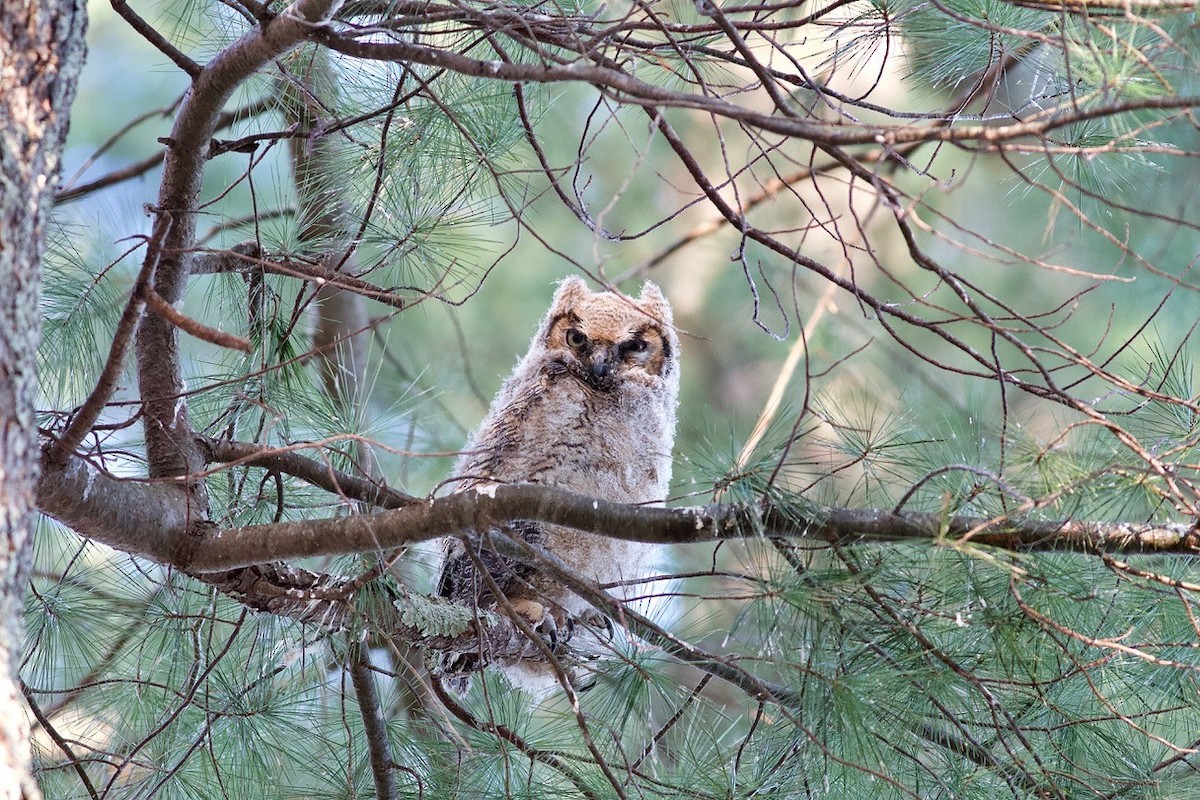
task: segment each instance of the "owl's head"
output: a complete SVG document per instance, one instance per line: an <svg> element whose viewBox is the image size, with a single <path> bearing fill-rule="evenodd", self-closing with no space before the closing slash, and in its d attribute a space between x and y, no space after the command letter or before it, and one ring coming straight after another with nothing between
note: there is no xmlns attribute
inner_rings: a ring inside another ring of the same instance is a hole
<svg viewBox="0 0 1200 800"><path fill-rule="evenodd" d="M539 335L553 358L575 377L596 391L611 391L626 381L651 384L674 377L677 369L678 341L673 325L671 307L657 286L650 282L644 283L638 299L612 292L591 292L580 277L568 277L561 282Z"/></svg>

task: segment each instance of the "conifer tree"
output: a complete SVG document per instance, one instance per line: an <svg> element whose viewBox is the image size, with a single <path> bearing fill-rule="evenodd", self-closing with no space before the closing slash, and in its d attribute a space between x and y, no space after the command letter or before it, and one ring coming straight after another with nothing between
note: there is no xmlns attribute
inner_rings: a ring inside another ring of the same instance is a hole
<svg viewBox="0 0 1200 800"><path fill-rule="evenodd" d="M45 258L39 362L37 523L20 666L38 785L51 798L752 797L1174 798L1200 794L1197 759L1199 394L1193 384L1200 231L1191 213L1200 145L1194 0L885 0L575 3L113 0L94 26ZM453 459L561 276L576 273L627 290L651 276L671 295L684 344L684 392L673 494L667 508L625 507L534 485L455 495L442 490ZM460 698L429 677L438 653L529 645L503 613L480 616L430 595L437 538L472 537L514 520L538 520L664 544L656 573L625 603L535 549L509 550L584 595L613 626L610 653L592 662L590 688L535 702L487 672Z"/></svg>

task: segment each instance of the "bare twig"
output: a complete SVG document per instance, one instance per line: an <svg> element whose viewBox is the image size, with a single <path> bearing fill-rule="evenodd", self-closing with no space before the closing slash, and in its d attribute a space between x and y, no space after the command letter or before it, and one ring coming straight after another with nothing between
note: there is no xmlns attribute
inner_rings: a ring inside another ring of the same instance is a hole
<svg viewBox="0 0 1200 800"><path fill-rule="evenodd" d="M495 735L512 745L529 759L545 764L563 775L589 800L599 800L599 796L588 785L563 759L551 752L541 750L530 745L516 733L506 726L493 722L484 722L475 717L447 692L439 679L435 677L431 682L434 693L449 712L462 722L472 728Z"/></svg>
<svg viewBox="0 0 1200 800"><path fill-rule="evenodd" d="M159 31L144 20L128 6L127 0L111 0L112 9L120 16L135 30L152 45L169 58L190 77L194 79L200 74L202 67L183 53L168 41Z"/></svg>
<svg viewBox="0 0 1200 800"><path fill-rule="evenodd" d="M153 289L147 288L144 295L146 304L153 313L193 336L221 347L247 352L251 352L251 344L248 339L224 332L203 324L181 313L168 303Z"/></svg>
<svg viewBox="0 0 1200 800"><path fill-rule="evenodd" d="M312 445L293 445L286 447L275 447L228 441L210 437L201 437L202 444L212 461L233 465L257 466L291 475L340 497L365 503L380 508L400 508L418 501L418 499L373 480L348 474L334 468L327 460L319 461L301 455L297 450L308 449Z"/></svg>
<svg viewBox="0 0 1200 800"><path fill-rule="evenodd" d="M308 280L318 285L351 292L401 310L408 306L406 301L392 289L383 288L349 275L341 273L318 264L294 258L276 258L249 254L246 250L235 247L229 250L202 250L196 253L192 274L213 274L231 272L242 272L259 269L265 272Z"/></svg>
<svg viewBox="0 0 1200 800"><path fill-rule="evenodd" d="M92 800L99 800L99 794L84 768L83 761L76 755L68 742L57 730L40 708L33 694L27 685L22 680L20 684L26 703L34 717L66 757L68 762L79 778Z"/></svg>

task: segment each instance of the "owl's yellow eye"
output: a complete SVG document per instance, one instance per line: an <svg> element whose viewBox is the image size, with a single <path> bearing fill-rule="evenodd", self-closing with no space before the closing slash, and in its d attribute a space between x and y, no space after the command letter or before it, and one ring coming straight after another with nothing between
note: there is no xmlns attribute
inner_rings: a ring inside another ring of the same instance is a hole
<svg viewBox="0 0 1200 800"><path fill-rule="evenodd" d="M565 340L568 345L574 349L582 349L587 343L587 336L577 329L572 328L568 328L565 333Z"/></svg>

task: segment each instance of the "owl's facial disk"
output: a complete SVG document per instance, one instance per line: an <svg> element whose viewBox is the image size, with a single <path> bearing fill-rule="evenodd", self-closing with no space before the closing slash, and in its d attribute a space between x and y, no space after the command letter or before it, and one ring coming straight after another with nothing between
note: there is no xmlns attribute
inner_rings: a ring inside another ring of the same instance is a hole
<svg viewBox="0 0 1200 800"><path fill-rule="evenodd" d="M663 367L666 343L658 326L646 318L618 331L593 331L573 313L566 313L553 322L546 343L553 350L564 352L564 361L577 377L592 388L599 391L610 391L616 388L622 380L640 375L644 378L661 375Z"/></svg>

